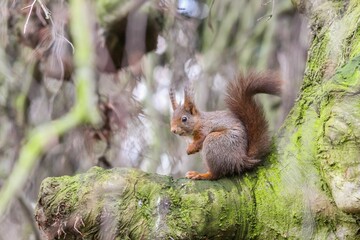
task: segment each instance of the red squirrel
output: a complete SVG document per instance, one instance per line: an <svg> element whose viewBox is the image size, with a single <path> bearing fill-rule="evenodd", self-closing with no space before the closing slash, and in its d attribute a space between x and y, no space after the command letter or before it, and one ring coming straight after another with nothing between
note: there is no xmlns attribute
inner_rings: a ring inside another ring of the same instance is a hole
<svg viewBox="0 0 360 240"><path fill-rule="evenodd" d="M253 168L261 163L261 158L269 152L270 144L270 138L268 130L268 124L263 112L262 107L257 104L253 96L259 93L263 93L280 96L281 92L281 81L278 75L270 72L262 73L251 72L247 75L239 74L235 80L229 82L227 86L227 94L225 100L228 110L208 112L199 111L194 102L194 94L190 88L186 87L184 91L184 103L180 105L176 101L174 91L170 89L170 98L173 111L173 115L171 121L171 131L181 136L190 136L193 141L188 145L187 150L188 155L201 151L202 157L206 163L208 170L206 173L199 173L195 171L188 171L185 178L193 179L214 180L227 176L238 175L245 171Z"/></svg>

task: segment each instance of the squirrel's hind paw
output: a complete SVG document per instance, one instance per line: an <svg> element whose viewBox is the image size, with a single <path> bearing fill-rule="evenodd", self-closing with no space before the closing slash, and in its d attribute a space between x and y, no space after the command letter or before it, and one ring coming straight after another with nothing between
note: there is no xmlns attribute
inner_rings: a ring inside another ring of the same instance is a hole
<svg viewBox="0 0 360 240"><path fill-rule="evenodd" d="M211 172L203 173L199 173L195 171L188 171L185 176L186 178L196 180L213 180L215 179L213 175L212 176Z"/></svg>
<svg viewBox="0 0 360 240"><path fill-rule="evenodd" d="M188 171L185 176L186 178L191 179L196 179L196 177L200 174L198 172L194 171Z"/></svg>

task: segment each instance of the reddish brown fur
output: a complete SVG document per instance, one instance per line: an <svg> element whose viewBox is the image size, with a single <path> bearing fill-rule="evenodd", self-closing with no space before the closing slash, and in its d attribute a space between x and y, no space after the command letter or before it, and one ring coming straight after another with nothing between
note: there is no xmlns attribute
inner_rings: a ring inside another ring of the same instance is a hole
<svg viewBox="0 0 360 240"><path fill-rule="evenodd" d="M281 93L281 79L275 74L270 72L258 74L252 72L249 75L239 74L237 80L229 83L227 89L227 96L225 100L230 111L232 112L242 121L246 128L248 136L248 157L253 158L259 158L268 152L270 144L270 139L268 131L268 124L262 109L253 98L253 95L260 93L265 93L279 96Z"/></svg>
<svg viewBox="0 0 360 240"><path fill-rule="evenodd" d="M269 151L270 141L267 123L262 110L253 99L253 95L260 93L264 93L276 95L280 95L281 82L275 74L271 73L255 74L257 73L251 73L247 76L240 74L236 80L229 83L227 91L227 96L225 100L230 111L201 112L197 109L193 100L193 93L189 87L185 88L185 100L183 105L177 105L172 91L170 95L174 111L171 123L171 131L182 136L192 136L193 142L188 145L187 153L192 154L201 150L203 158L207 164L209 171L203 174L192 171L188 172L186 177L193 179L215 179L240 173L247 169L252 169L262 161L259 159Z"/></svg>
<svg viewBox="0 0 360 240"><path fill-rule="evenodd" d="M188 155L193 154L200 151L202 147L203 141L205 140L205 136L201 133L200 129L196 129L196 127L193 133L193 141L192 143L188 145L187 152Z"/></svg>

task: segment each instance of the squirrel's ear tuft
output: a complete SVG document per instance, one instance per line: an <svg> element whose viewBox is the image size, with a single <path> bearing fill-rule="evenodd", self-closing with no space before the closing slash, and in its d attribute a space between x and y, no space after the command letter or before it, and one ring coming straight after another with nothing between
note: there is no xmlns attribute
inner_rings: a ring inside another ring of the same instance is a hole
<svg viewBox="0 0 360 240"><path fill-rule="evenodd" d="M184 104L184 109L193 115L197 114L198 112L194 102L194 93L193 89L190 84L188 84L185 86L184 93L184 99L185 97Z"/></svg>
<svg viewBox="0 0 360 240"><path fill-rule="evenodd" d="M178 103L176 101L175 91L174 88L170 88L169 93L170 98L172 106L173 111L174 110L178 107Z"/></svg>

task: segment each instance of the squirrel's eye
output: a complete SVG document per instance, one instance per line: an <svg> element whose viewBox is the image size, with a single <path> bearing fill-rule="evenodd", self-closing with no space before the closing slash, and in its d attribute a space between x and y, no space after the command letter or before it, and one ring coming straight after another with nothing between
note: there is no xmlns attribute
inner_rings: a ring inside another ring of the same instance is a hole
<svg viewBox="0 0 360 240"><path fill-rule="evenodd" d="M186 116L182 116L181 120L182 122L186 122L187 121L187 117Z"/></svg>

